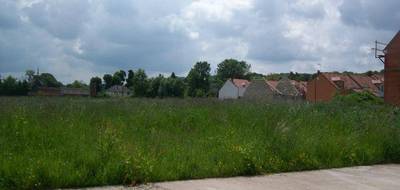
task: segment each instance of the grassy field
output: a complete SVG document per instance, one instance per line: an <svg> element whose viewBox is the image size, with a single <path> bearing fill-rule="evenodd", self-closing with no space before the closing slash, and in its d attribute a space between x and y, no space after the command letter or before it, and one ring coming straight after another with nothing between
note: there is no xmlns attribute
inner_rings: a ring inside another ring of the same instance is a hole
<svg viewBox="0 0 400 190"><path fill-rule="evenodd" d="M386 106L349 106L338 104L317 104L246 102L220 102L216 100L193 100L103 99L71 98L35 98L31 97L13 98L2 97L0 101L0 188L30 189L95 186L121 184L134 184L159 181L261 174L371 164L400 162L400 110Z"/></svg>

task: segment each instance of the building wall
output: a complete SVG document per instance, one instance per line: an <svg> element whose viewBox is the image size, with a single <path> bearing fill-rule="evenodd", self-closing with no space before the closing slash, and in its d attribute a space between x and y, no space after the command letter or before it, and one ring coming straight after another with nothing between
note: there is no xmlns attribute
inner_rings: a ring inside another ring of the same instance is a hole
<svg viewBox="0 0 400 190"><path fill-rule="evenodd" d="M245 92L247 88L248 87L239 87L238 89L238 93L239 97L243 97Z"/></svg>
<svg viewBox="0 0 400 190"><path fill-rule="evenodd" d="M250 85L249 85L244 93L243 99L273 99L274 97L274 93L269 87L266 82L267 81L261 80L254 80L256 81L252 81Z"/></svg>
<svg viewBox="0 0 400 190"><path fill-rule="evenodd" d="M384 90L384 96L385 102L391 104L395 105L400 106L400 34L397 34L396 36L387 48L387 52L385 55L385 69Z"/></svg>
<svg viewBox="0 0 400 190"><path fill-rule="evenodd" d="M321 74L318 77L311 81L307 83L307 92L306 97L307 101L314 102L328 102L332 100L335 95L336 95L337 91L336 87L334 87L326 77Z"/></svg>
<svg viewBox="0 0 400 190"><path fill-rule="evenodd" d="M218 97L220 100L229 99L238 99L239 97L239 91L237 87L230 81L232 80L227 80L229 81L226 81L222 88L219 91Z"/></svg>

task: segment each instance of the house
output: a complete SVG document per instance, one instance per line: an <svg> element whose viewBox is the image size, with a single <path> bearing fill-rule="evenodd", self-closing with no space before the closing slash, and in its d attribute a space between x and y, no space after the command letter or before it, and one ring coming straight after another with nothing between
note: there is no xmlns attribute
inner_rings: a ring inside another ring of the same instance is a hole
<svg viewBox="0 0 400 190"><path fill-rule="evenodd" d="M256 100L265 99L272 99L277 95L278 91L273 87L271 87L276 85L271 85L266 82L268 81L262 80L253 80L247 88L244 94L243 98L246 99L252 99L250 100L258 99Z"/></svg>
<svg viewBox="0 0 400 190"><path fill-rule="evenodd" d="M293 80L285 79L283 79L279 81L266 81L266 82L269 86L275 93L275 94L285 98L304 99L307 91L307 83L305 82L300 82Z"/></svg>
<svg viewBox="0 0 400 190"><path fill-rule="evenodd" d="M52 87L39 87L38 89L33 91L29 92L29 95L36 96L61 96L61 90L60 88Z"/></svg>
<svg viewBox="0 0 400 190"><path fill-rule="evenodd" d="M333 73L322 73L318 72L317 77L311 81L307 83L307 88L306 99L311 102L327 102L332 100L336 94L344 95L353 92L360 92L367 91L379 97L383 95L382 88L383 79L377 75L373 77L362 75L347 74Z"/></svg>
<svg viewBox="0 0 400 190"><path fill-rule="evenodd" d="M115 85L106 90L106 94L113 97L126 97L131 95L131 93L129 89L127 87L118 85Z"/></svg>
<svg viewBox="0 0 400 190"><path fill-rule="evenodd" d="M382 99L384 94L383 91L383 81L384 83L383 77L381 77L377 75L374 76L376 77L371 76L359 75L349 75L350 78L354 80L354 82L356 82L359 87L359 88L354 89L355 92L358 92L367 91L373 94L378 97L382 97Z"/></svg>
<svg viewBox="0 0 400 190"><path fill-rule="evenodd" d="M61 96L89 96L90 94L89 89L79 88L61 88L60 90Z"/></svg>
<svg viewBox="0 0 400 190"><path fill-rule="evenodd" d="M385 60L384 77L384 98L385 102L391 104L395 105L400 106L400 30L386 47L384 50L385 55L384 56Z"/></svg>
<svg viewBox="0 0 400 190"><path fill-rule="evenodd" d="M238 79L228 79L219 91L218 96L218 97L220 100L229 99L237 99L243 97L244 94L246 90L250 83L248 80Z"/></svg>

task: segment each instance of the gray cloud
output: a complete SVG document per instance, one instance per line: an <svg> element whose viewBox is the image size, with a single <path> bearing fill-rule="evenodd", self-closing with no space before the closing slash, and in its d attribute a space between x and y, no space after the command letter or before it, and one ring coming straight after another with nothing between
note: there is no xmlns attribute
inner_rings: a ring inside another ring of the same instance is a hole
<svg viewBox="0 0 400 190"><path fill-rule="evenodd" d="M375 1L357 0L353 0L351 1L344 1L342 5L339 8L340 12L342 16L342 20L347 24L360 26L371 27L376 29L387 30L399 30L400 17L400 13L399 9L400 5L400 1L396 0Z"/></svg>
<svg viewBox="0 0 400 190"><path fill-rule="evenodd" d="M167 3L163 0L123 0L119 1L109 0L0 0L0 66L0 73L21 73L28 69L39 67L42 71L54 73L60 80L68 82L77 79L87 81L91 76L114 72L115 70L144 68L151 73L165 73L174 72L185 74L196 61L204 60L211 61L213 68L225 58L234 58L247 60L253 67L254 71L267 73L287 71L314 72L319 63L323 70L344 70L363 71L371 69L379 69L383 66L374 60L369 48L374 40L388 41L398 29L400 14L396 9L400 4L395 0L387 0L378 2L362 0L347 1L297 0L200 0L196 1L172 0Z"/></svg>

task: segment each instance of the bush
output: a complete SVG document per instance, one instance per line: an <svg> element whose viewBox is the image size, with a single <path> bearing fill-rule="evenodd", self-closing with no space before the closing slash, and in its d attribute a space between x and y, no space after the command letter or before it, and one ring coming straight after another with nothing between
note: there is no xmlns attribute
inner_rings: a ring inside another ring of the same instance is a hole
<svg viewBox="0 0 400 190"><path fill-rule="evenodd" d="M349 104L347 105L362 104L381 105L385 103L384 102L382 98L377 97L371 93L369 92L362 92L360 93L353 93L346 95L338 95L334 98L334 102L338 103Z"/></svg>

